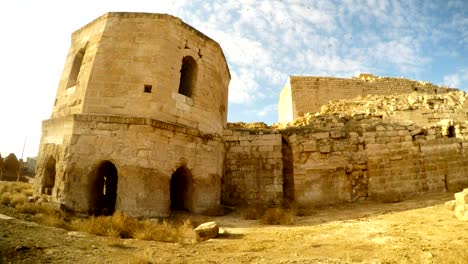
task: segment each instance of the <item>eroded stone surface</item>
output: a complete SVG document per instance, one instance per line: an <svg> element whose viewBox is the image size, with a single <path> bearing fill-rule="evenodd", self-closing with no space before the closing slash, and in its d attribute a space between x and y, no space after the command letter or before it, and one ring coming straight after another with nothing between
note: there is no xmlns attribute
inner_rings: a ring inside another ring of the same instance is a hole
<svg viewBox="0 0 468 264"><path fill-rule="evenodd" d="M214 222L209 222L201 224L194 229L195 233L198 235L199 239L203 241L206 240L214 238L218 235L219 231L219 227L217 223L213 221Z"/></svg>
<svg viewBox="0 0 468 264"><path fill-rule="evenodd" d="M456 200L455 209L455 216L459 219L463 221L468 221L468 188L462 191L455 194L455 202Z"/></svg>

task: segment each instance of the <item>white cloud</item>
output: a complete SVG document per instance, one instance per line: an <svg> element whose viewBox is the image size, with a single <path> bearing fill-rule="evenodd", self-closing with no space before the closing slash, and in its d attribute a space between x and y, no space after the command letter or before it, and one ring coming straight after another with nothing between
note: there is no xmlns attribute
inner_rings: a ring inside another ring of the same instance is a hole
<svg viewBox="0 0 468 264"><path fill-rule="evenodd" d="M263 107L255 111L254 111L256 116L260 117L264 117L272 113L276 113L277 109L277 105L276 103L274 104L270 104Z"/></svg>
<svg viewBox="0 0 468 264"><path fill-rule="evenodd" d="M231 103L242 104L247 104L252 103L255 99L259 97L263 97L262 91L259 91L259 85L255 79L254 73L243 70L242 69L240 73L235 71L231 71L231 81L229 87L229 100Z"/></svg>
<svg viewBox="0 0 468 264"><path fill-rule="evenodd" d="M466 86L468 82L468 68L464 68L452 74L446 75L443 78L443 84L449 87L456 88L458 88L466 90L468 89L468 86ZM464 83L465 87L461 87Z"/></svg>
<svg viewBox="0 0 468 264"><path fill-rule="evenodd" d="M447 75L443 77L443 82L446 86L451 87L459 87L460 83L460 79L459 75L455 74L450 74L452 75Z"/></svg>

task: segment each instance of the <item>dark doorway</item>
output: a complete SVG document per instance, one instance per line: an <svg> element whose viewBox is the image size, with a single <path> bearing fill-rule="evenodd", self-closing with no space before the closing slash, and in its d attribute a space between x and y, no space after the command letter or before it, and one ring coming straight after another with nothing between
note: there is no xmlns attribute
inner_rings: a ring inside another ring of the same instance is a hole
<svg viewBox="0 0 468 264"><path fill-rule="evenodd" d="M448 137L456 137L456 131L454 126L449 126L448 129Z"/></svg>
<svg viewBox="0 0 468 264"><path fill-rule="evenodd" d="M98 215L112 215L115 210L115 206L117 195L117 189L118 175L117 170L115 166L112 162L108 161L103 161L96 171L96 175L95 182L92 189L93 189L92 198L93 204L92 208L93 214Z"/></svg>
<svg viewBox="0 0 468 264"><path fill-rule="evenodd" d="M56 170L56 161L53 157L49 157L46 163L44 171L43 185L42 192L44 194L50 195L52 194L52 190L55 184Z"/></svg>
<svg viewBox="0 0 468 264"><path fill-rule="evenodd" d="M282 141L282 145L283 167L283 197L285 201L294 201L294 176L293 159L293 155L292 150L288 142L283 138Z"/></svg>
<svg viewBox="0 0 468 264"><path fill-rule="evenodd" d="M181 74L179 88L178 92L188 97L192 97L193 89L196 83L197 67L196 61L191 57L187 56L183 58L181 70L180 69Z"/></svg>
<svg viewBox="0 0 468 264"><path fill-rule="evenodd" d="M176 170L173 174L171 178L170 185L170 199L171 203L170 206L171 210L189 210L189 206L191 201L192 186L193 184L192 177L189 171L184 165Z"/></svg>

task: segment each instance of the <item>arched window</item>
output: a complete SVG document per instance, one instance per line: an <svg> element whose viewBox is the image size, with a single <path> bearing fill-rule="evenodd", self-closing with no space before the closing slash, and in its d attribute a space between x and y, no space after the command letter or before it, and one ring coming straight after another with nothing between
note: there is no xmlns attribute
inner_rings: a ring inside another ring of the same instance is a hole
<svg viewBox="0 0 468 264"><path fill-rule="evenodd" d="M67 89L76 85L83 61L83 60L85 53L85 49L81 49L75 56L71 69L68 80L67 85Z"/></svg>
<svg viewBox="0 0 468 264"><path fill-rule="evenodd" d="M190 56L187 56L183 58L181 70L180 69L181 74L179 88L178 93L179 93L188 97L192 97L193 91L194 86L195 86L197 74L197 65L195 60Z"/></svg>

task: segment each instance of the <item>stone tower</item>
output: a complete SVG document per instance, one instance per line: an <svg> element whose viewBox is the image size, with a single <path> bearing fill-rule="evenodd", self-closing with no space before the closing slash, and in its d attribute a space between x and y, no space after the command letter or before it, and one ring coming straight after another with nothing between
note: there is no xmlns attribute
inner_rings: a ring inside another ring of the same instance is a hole
<svg viewBox="0 0 468 264"><path fill-rule="evenodd" d="M219 44L177 18L166 14L126 13L107 13L73 33L71 46L59 84L51 118L43 122L41 143L37 162L35 196L45 196L74 210L98 213L111 213L117 209L136 216L166 216L174 209L184 209L199 213L216 209L220 204L220 187L223 168L224 150L222 134L226 127L228 87L230 74L223 52Z"/></svg>

